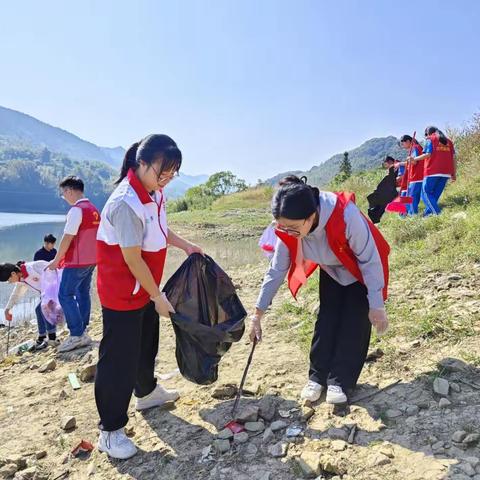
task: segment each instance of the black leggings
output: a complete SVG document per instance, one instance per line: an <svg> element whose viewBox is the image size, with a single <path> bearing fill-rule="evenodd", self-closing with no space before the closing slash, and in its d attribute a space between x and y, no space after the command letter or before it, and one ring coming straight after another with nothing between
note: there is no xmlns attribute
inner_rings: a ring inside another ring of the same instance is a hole
<svg viewBox="0 0 480 480"><path fill-rule="evenodd" d="M314 332L310 354L310 364L309 379L323 385L339 385L345 390L355 387L367 356L371 332L371 324L368 318L369 306L366 287L359 282L343 287L321 269L320 278L320 308Z"/></svg>
<svg viewBox="0 0 480 480"><path fill-rule="evenodd" d="M157 385L154 375L155 359L158 351L159 333L159 317L152 302L141 309L130 311L115 311L102 307L103 321L103 336L99 350L99 357L95 382L95 396L97 407L100 417L100 429L107 431L113 431L124 427L128 421L128 409L133 390L137 397L144 397L153 391Z"/></svg>

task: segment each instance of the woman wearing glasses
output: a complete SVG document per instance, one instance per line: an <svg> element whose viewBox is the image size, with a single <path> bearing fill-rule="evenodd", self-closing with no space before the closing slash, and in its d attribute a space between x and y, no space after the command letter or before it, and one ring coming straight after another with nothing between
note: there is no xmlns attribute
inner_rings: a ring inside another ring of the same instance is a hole
<svg viewBox="0 0 480 480"><path fill-rule="evenodd" d="M98 292L102 307L103 325L103 336L100 346L95 385L95 396L100 418L100 433L98 448L114 458L125 459L134 455L137 450L132 441L125 435L124 428L128 421L128 407L133 391L136 397L136 410L143 410L175 401L179 398L178 392L165 390L157 382L154 376L154 364L158 349L159 331L159 315L167 317L173 309L159 287L162 276L168 244L183 249L187 255L197 252L202 253L201 248L176 235L167 225L163 188L178 174L182 161L182 155L175 142L169 136L156 134L148 136L131 146L126 153L117 187L108 200L102 212L97 238Z"/></svg>
<svg viewBox="0 0 480 480"><path fill-rule="evenodd" d="M323 389L327 388L326 402L331 403L343 403L347 401L346 392L355 387L365 361L369 345L372 323L380 333L386 330L388 323L384 307L388 277L388 245L379 232L366 218L355 205L351 194L323 192L306 184L306 178L301 179L291 176L283 180L272 201L272 213L276 221L276 233L278 237L273 258L264 279L257 302L255 312L252 316L251 339L262 337L261 320L287 274L289 287L294 297L309 275L320 265L320 309L314 331L310 354L309 380L301 393L302 399L314 402L320 398Z"/></svg>

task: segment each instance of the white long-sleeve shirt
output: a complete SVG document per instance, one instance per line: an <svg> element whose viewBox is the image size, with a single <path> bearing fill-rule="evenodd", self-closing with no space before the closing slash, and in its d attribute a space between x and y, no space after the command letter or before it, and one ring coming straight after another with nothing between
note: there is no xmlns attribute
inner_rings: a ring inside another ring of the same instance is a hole
<svg viewBox="0 0 480 480"><path fill-rule="evenodd" d="M5 308L5 310L10 310L23 298L27 291L30 289L39 293L41 292L41 277L46 267L48 266L49 262L42 260L29 262L24 264L24 265L29 276L23 277L21 281L16 283Z"/></svg>

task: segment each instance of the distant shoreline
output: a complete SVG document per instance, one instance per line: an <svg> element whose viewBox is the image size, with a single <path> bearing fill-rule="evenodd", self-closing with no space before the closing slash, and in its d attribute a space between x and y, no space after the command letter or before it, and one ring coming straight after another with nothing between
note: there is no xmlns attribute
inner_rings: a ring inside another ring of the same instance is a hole
<svg viewBox="0 0 480 480"><path fill-rule="evenodd" d="M24 212L0 212L0 230L2 229L20 225L43 223L61 223L65 221L65 214L38 213Z"/></svg>

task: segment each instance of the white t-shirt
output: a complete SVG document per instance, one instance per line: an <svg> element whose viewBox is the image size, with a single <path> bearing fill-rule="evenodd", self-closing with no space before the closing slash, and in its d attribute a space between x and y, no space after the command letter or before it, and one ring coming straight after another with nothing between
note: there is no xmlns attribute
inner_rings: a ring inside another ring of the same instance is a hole
<svg viewBox="0 0 480 480"><path fill-rule="evenodd" d="M67 214L66 218L66 222L64 230L64 233L70 235L77 235L80 226L82 221L82 209L78 207L73 206ZM83 201L88 201L88 198L82 198L75 203L75 205Z"/></svg>

